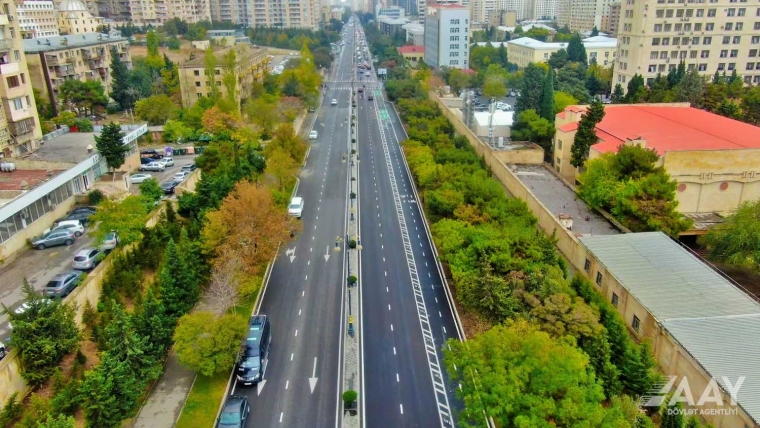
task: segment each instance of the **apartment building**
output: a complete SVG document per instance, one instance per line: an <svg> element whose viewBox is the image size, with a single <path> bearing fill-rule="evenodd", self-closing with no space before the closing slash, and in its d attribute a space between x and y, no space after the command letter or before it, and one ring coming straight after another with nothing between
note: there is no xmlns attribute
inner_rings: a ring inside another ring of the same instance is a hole
<svg viewBox="0 0 760 428"><path fill-rule="evenodd" d="M32 89L32 84L22 46L21 31L15 6L12 2L4 1L0 13L0 80L0 97L2 104L0 111L0 150L5 157L15 156L35 150L38 146L38 141L42 136L35 102Z"/></svg>
<svg viewBox="0 0 760 428"><path fill-rule="evenodd" d="M66 79L77 79L83 81L97 80L101 81L107 92L111 89L112 80L110 72L111 55L113 48L123 61L131 64L128 40L123 37L112 36L94 32L91 33L23 40L23 48L26 56L32 83L39 90L41 95L49 99L53 107L57 110L59 106L59 88Z"/></svg>
<svg viewBox="0 0 760 428"><path fill-rule="evenodd" d="M533 6L533 17L530 19L544 19L551 20L556 19L557 15L557 10L558 0L535 0Z"/></svg>
<svg viewBox="0 0 760 428"><path fill-rule="evenodd" d="M258 27L301 28L318 30L320 23L320 10L321 4L319 0L289 0L285 1L275 0L249 0L244 11L246 20L245 24L252 27Z"/></svg>
<svg viewBox="0 0 760 428"><path fill-rule="evenodd" d="M491 15L495 13L497 5L497 0L471 0L470 7L471 17L473 25L478 25L487 24Z"/></svg>
<svg viewBox="0 0 760 428"><path fill-rule="evenodd" d="M731 74L734 70L743 77L745 84L760 84L760 7L756 4L750 4L745 0L711 0L707 2L664 0L625 0L622 4L618 33L620 40L618 59L613 77L613 85L620 83L625 89L632 76L638 73L648 81L653 80L658 73L666 74L669 70L676 67L680 61L685 61L688 70L696 69L701 75L710 76L717 72Z"/></svg>
<svg viewBox="0 0 760 428"><path fill-rule="evenodd" d="M212 20L212 3L220 3L209 0L99 0L97 4L100 16L118 25L127 24L133 24L139 26L153 25L158 26L175 17L189 23ZM213 19L220 21L222 19Z"/></svg>
<svg viewBox="0 0 760 428"><path fill-rule="evenodd" d="M244 0L214 0L210 2L210 10L211 20L215 22L223 22L237 24L243 24L247 22L246 1Z"/></svg>
<svg viewBox="0 0 760 428"><path fill-rule="evenodd" d="M530 63L546 62L554 52L567 48L568 43L563 42L557 43L549 43L526 37L516 39L506 42L507 46L507 54L510 61L522 68L526 67ZM616 54L618 41L616 39L603 36L597 36L584 39L582 42L586 50L589 62L595 61L598 64L607 67L612 66Z"/></svg>
<svg viewBox="0 0 760 428"><path fill-rule="evenodd" d="M57 10L53 1L24 1L16 4L16 11L18 15L22 38L51 37L59 35L57 16Z"/></svg>
<svg viewBox="0 0 760 428"><path fill-rule="evenodd" d="M457 5L440 5L428 8L428 13L425 17L425 25L424 44L425 52L424 57L425 63L433 67L440 67L444 66L462 69L468 68L469 44L468 40L470 20L470 12L467 8Z"/></svg>
<svg viewBox="0 0 760 428"><path fill-rule="evenodd" d="M592 30L595 26L598 29L602 28L604 16L609 16L609 5L617 2L620 0L559 0L557 7L557 23L560 27L567 26L572 32L580 32Z"/></svg>
<svg viewBox="0 0 760 428"><path fill-rule="evenodd" d="M618 26L620 18L621 3L614 3L609 6L609 10L607 18L600 29L600 31L607 33L613 36L617 35L618 31Z"/></svg>
<svg viewBox="0 0 760 428"><path fill-rule="evenodd" d="M221 64L224 57L231 49L235 51L236 59L236 66L235 73L237 77L237 86L236 91L238 102L250 96L254 82L262 82L268 66L269 58L267 49L255 47L248 43L240 43L232 47L216 51L217 65L214 78L221 96L226 96L226 89L222 83L223 68ZM211 95L211 82L206 72L205 61L202 57L187 62L179 66L179 76L183 107L189 108L200 98Z"/></svg>

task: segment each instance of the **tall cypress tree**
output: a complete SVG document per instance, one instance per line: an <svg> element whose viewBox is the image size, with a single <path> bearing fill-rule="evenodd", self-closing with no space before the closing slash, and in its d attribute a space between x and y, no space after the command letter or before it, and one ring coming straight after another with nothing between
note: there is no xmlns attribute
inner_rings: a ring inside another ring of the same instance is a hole
<svg viewBox="0 0 760 428"><path fill-rule="evenodd" d="M540 110L541 100L543 92L543 84L545 77L545 73L543 68L531 62L524 70L524 76L522 85L520 95L517 99L516 104L515 111L517 115L526 110L532 109L539 113Z"/></svg>
<svg viewBox="0 0 760 428"><path fill-rule="evenodd" d="M129 150L129 146L123 143L124 134L121 130L121 126L114 122L104 125L101 134L94 137L97 149L106 160L107 166L113 171L121 167L125 161L124 155Z"/></svg>
<svg viewBox="0 0 760 428"><path fill-rule="evenodd" d="M603 105L600 99L595 98L582 118L577 129L571 149L572 156L571 160L571 164L577 168L583 166L588 156L590 147L597 142L598 138L595 132L595 127L603 118L605 114Z"/></svg>
<svg viewBox="0 0 760 428"><path fill-rule="evenodd" d="M111 63L112 89L110 96L124 109L129 109L133 108L135 100L133 96L130 93L130 87L129 83L130 77L130 72L125 63L120 58L116 48L111 49Z"/></svg>
<svg viewBox="0 0 760 428"><path fill-rule="evenodd" d="M576 33L571 39L568 44L567 50L568 56L568 60L572 62L580 62L588 66L588 62L586 50L580 38L580 35Z"/></svg>
<svg viewBox="0 0 760 428"><path fill-rule="evenodd" d="M540 111L539 113L541 117L546 119L553 124L555 118L554 89L554 73L552 68L550 66L543 83L543 91L541 99Z"/></svg>

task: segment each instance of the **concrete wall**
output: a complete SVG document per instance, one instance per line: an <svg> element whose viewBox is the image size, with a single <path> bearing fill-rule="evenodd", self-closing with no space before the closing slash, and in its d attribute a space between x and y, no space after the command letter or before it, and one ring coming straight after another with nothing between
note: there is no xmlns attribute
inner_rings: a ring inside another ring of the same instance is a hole
<svg viewBox="0 0 760 428"><path fill-rule="evenodd" d="M80 285L68 296L64 299L64 303L71 305L76 308L75 322L81 327L83 314L86 302L93 306L97 305L102 289L102 283L105 275L112 262L113 257L109 256L96 268L89 272L84 282ZM0 406L4 406L11 395L17 392L22 397L29 393L29 388L21 376L20 358L16 349L12 349L0 363ZM165 208L162 204L159 209L155 210L146 221L146 226L151 227L157 223ZM127 249L123 248L117 251L124 251ZM69 198L72 202L75 198Z"/></svg>
<svg viewBox="0 0 760 428"><path fill-rule="evenodd" d="M499 150L493 151L493 155L503 163L506 164L543 164L544 152L543 148L533 143L525 143L525 147L521 147L507 150Z"/></svg>
<svg viewBox="0 0 760 428"><path fill-rule="evenodd" d="M665 375L673 375L688 377L694 397L700 397L711 378L702 368L658 322L636 298L628 293L627 289L621 284L571 232L565 229L547 207L527 188L490 147L480 141L441 101L434 93L430 93L430 98L436 101L444 114L452 123L459 134L466 136L479 155L483 157L495 176L514 197L522 199L537 218L539 227L557 240L556 245L578 272L584 275L608 301L612 301L613 293L618 297L617 310L623 316L630 333L638 340L649 339L653 346L654 355ZM750 427L756 426L740 407L737 415L706 415L706 420L717 428ZM640 320L639 330L633 330L632 324L634 315ZM723 395L724 402L728 402L729 398Z"/></svg>
<svg viewBox="0 0 760 428"><path fill-rule="evenodd" d="M35 221L6 241L0 247L0 259L7 262L25 248L28 244L29 239L42 234L42 232L51 226L55 220L66 215L75 202L75 198L71 197L46 214Z"/></svg>
<svg viewBox="0 0 760 428"><path fill-rule="evenodd" d="M201 178L201 169L196 169L184 180L182 184L175 189L175 192L178 196L184 193L189 192L195 192L195 187Z"/></svg>

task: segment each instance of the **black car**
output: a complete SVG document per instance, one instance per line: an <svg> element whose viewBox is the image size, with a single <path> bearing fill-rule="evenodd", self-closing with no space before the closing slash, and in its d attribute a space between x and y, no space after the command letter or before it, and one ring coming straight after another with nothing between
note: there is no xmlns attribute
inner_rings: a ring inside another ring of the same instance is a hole
<svg viewBox="0 0 760 428"><path fill-rule="evenodd" d="M77 211L75 210L68 214L66 217L60 218L55 221L56 226L60 221L71 220L79 220L82 224L86 226L89 221L89 219L95 212L87 210Z"/></svg>
<svg viewBox="0 0 760 428"><path fill-rule="evenodd" d="M145 150L141 150L140 154L141 158L146 158L159 159L163 158L163 155L162 155L155 150L153 149L143 149Z"/></svg>
<svg viewBox="0 0 760 428"><path fill-rule="evenodd" d="M216 428L244 428L250 411L250 408L247 397L243 396L237 396L233 395L228 397L222 409L222 411L217 421Z"/></svg>
<svg viewBox="0 0 760 428"><path fill-rule="evenodd" d="M85 206L83 207L79 207L74 209L67 214L70 215L78 213L90 212L88 213L93 214L98 210L94 207L90 206Z"/></svg>
<svg viewBox="0 0 760 428"><path fill-rule="evenodd" d="M181 171L194 171L198 168L197 167L195 163L190 163L192 164L187 164L182 166L181 169Z"/></svg>
<svg viewBox="0 0 760 428"><path fill-rule="evenodd" d="M180 184L180 182L178 181L169 181L162 183L160 186L163 190L165 194L173 194L175 191L176 186Z"/></svg>
<svg viewBox="0 0 760 428"><path fill-rule="evenodd" d="M252 385L261 381L265 372L269 348L271 343L270 326L266 315L255 315L249 319L249 330L240 355L237 366L237 381L245 385Z"/></svg>
<svg viewBox="0 0 760 428"><path fill-rule="evenodd" d="M374 99L372 94L371 94L369 95L368 96L368 100L370 100L370 101Z"/></svg>

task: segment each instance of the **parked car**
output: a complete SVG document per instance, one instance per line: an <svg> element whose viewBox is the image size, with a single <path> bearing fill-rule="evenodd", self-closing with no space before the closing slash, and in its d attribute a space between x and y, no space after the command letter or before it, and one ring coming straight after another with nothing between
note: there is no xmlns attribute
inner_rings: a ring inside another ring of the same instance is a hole
<svg viewBox="0 0 760 428"><path fill-rule="evenodd" d="M6 353L6 345L2 342L0 342L0 360L1 360L5 357Z"/></svg>
<svg viewBox="0 0 760 428"><path fill-rule="evenodd" d="M88 247L79 251L73 258L72 267L78 270L85 270L94 269L101 260L104 255L104 250L101 248Z"/></svg>
<svg viewBox="0 0 760 428"><path fill-rule="evenodd" d="M97 212L97 208L92 206L85 206L83 207L79 207L72 210L67 213L70 215L76 213L88 212L92 214L96 213Z"/></svg>
<svg viewBox="0 0 760 428"><path fill-rule="evenodd" d="M162 163L163 163L165 167L170 167L174 166L174 162L173 158L169 157L164 157L157 162Z"/></svg>
<svg viewBox="0 0 760 428"><path fill-rule="evenodd" d="M174 181L180 182L184 180L190 173L185 171L181 171L177 173L173 176Z"/></svg>
<svg viewBox="0 0 760 428"><path fill-rule="evenodd" d="M52 231L47 234L31 239L31 245L38 250L42 250L49 247L64 245L69 245L73 244L76 238L73 232L68 229Z"/></svg>
<svg viewBox="0 0 760 428"><path fill-rule="evenodd" d="M310 130L309 137L308 135L309 140L316 140L318 137L318 131L316 130L312 130L311 132Z"/></svg>
<svg viewBox="0 0 760 428"><path fill-rule="evenodd" d="M56 225L61 222L64 221L79 220L84 226L88 226L89 218L95 213L87 211L80 211L78 212L73 212L69 214L65 217L57 219L54 223Z"/></svg>
<svg viewBox="0 0 760 428"><path fill-rule="evenodd" d="M153 162L153 159L149 157L141 157L140 159L141 165L146 164Z"/></svg>
<svg viewBox="0 0 760 428"><path fill-rule="evenodd" d="M64 298L70 294L76 286L80 283L83 272L71 270L57 275L47 283L43 291L43 295L52 299L57 298Z"/></svg>
<svg viewBox="0 0 760 428"><path fill-rule="evenodd" d="M196 164L194 163L190 163L192 164L187 164L182 166L181 169L181 171L186 171L191 172L196 170L197 168Z"/></svg>
<svg viewBox="0 0 760 428"><path fill-rule="evenodd" d="M119 242L118 235L116 231L110 231L105 237L100 247L101 250L108 251L112 250L118 246Z"/></svg>
<svg viewBox="0 0 760 428"><path fill-rule="evenodd" d="M163 156L154 149L145 149L140 152L141 157L145 157L155 159L161 159Z"/></svg>
<svg viewBox="0 0 760 428"><path fill-rule="evenodd" d="M80 237L84 232L84 225L78 220L65 220L58 222L55 226L44 231L43 234L47 234L53 231L69 229L76 237Z"/></svg>
<svg viewBox="0 0 760 428"><path fill-rule="evenodd" d="M140 184L147 180L152 178L152 175L147 173L135 173L130 176L130 181L134 184Z"/></svg>
<svg viewBox="0 0 760 428"><path fill-rule="evenodd" d="M161 172L165 170L165 165L159 162L150 162L152 163L145 164L140 166L139 170L142 171L156 171Z"/></svg>
<svg viewBox="0 0 760 428"><path fill-rule="evenodd" d="M289 215L297 218L301 218L304 205L304 200L301 196L292 198L288 207L288 213Z"/></svg>
<svg viewBox="0 0 760 428"><path fill-rule="evenodd" d="M244 428L250 412L250 408L247 397L243 396L237 396L233 395L228 397L220 414L216 426L218 428Z"/></svg>
<svg viewBox="0 0 760 428"><path fill-rule="evenodd" d="M174 180L170 180L161 184L160 186L163 190L165 194L174 194L176 186L181 183L179 182Z"/></svg>

